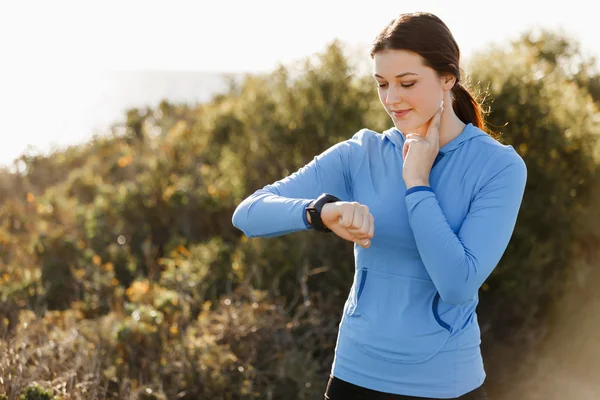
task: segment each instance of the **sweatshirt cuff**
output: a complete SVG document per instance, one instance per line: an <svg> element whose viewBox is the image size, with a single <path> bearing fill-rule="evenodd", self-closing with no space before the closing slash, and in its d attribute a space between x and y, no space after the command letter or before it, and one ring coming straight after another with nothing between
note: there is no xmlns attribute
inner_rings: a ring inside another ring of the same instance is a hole
<svg viewBox="0 0 600 400"><path fill-rule="evenodd" d="M435 194L432 189L428 186L416 186L406 191L405 200L409 214L412 213L413 209L420 203L424 201L429 201L426 199L432 199L436 200Z"/></svg>
<svg viewBox="0 0 600 400"><path fill-rule="evenodd" d="M314 229L314 228L309 222L307 218L307 214L306 209L310 204L310 202L303 207L302 208L302 218L305 225L306 229ZM311 201L312 203L312 200Z"/></svg>
<svg viewBox="0 0 600 400"><path fill-rule="evenodd" d="M407 196L415 192L422 191L426 191L433 192L433 189L429 186L413 186L406 191L405 196Z"/></svg>

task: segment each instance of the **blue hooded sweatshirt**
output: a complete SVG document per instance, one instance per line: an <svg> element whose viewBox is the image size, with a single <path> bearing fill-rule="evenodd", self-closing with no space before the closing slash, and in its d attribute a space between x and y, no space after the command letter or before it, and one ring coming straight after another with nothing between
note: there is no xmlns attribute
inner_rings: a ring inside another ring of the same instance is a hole
<svg viewBox="0 0 600 400"><path fill-rule="evenodd" d="M402 177L404 134L395 128L379 133L366 129L361 130L348 139L332 146L296 172L255 192L238 205L233 215L232 223L249 237L273 237L312 228L307 221L305 207L323 193L330 193L344 201L356 201L367 206L374 217L374 234L369 249L354 245L355 274L341 317L331 374L340 379L377 391L429 398L455 398L475 389L483 383L486 376L480 349L480 331L477 318L478 290L500 260L512 236L525 188L527 173L526 164L512 146L502 144L472 124L468 124L461 134L441 148L430 173L430 186L417 186L407 190Z"/></svg>

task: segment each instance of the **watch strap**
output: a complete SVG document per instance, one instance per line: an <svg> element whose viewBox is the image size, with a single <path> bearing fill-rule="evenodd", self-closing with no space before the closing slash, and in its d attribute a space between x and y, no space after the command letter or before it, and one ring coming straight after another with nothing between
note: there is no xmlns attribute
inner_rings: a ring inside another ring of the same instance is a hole
<svg viewBox="0 0 600 400"><path fill-rule="evenodd" d="M309 214L311 218L310 224L314 227L315 230L322 232L331 232L331 230L324 225L321 219L321 211L324 205L328 203L342 201L337 197L327 193L324 193L316 199L307 206L306 210Z"/></svg>

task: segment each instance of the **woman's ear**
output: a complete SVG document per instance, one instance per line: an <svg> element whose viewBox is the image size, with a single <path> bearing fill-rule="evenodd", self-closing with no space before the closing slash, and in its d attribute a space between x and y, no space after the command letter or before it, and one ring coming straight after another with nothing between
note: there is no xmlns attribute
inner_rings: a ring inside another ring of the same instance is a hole
<svg viewBox="0 0 600 400"><path fill-rule="evenodd" d="M443 90L445 91L449 91L453 88L456 83L456 78L455 76L451 74L447 74L447 75L442 76L441 81Z"/></svg>

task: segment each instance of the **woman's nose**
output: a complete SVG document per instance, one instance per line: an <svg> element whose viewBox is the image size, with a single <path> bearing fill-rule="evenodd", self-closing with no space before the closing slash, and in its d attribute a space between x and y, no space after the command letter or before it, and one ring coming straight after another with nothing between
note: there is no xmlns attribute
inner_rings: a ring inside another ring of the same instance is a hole
<svg viewBox="0 0 600 400"><path fill-rule="evenodd" d="M387 105L391 106L395 104L402 102L402 98L400 94L398 89L397 89L392 86L391 85L388 89L387 93L386 100Z"/></svg>

